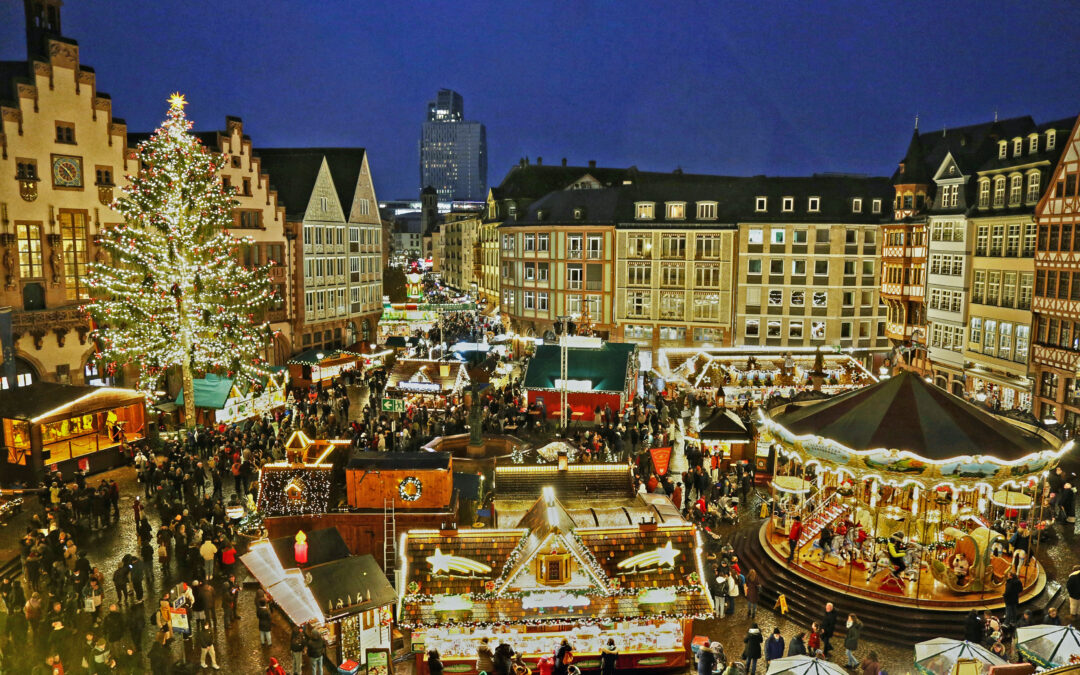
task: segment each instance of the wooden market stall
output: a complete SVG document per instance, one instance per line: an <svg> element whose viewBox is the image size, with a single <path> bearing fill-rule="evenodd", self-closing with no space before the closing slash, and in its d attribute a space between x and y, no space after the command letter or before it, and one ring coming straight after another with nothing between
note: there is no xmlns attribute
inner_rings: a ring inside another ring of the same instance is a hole
<svg viewBox="0 0 1080 675"><path fill-rule="evenodd" d="M461 395L465 387L470 382L466 365L460 362L417 359L400 359L395 363L388 376L384 391L384 398L403 400L407 406L434 408L444 407L446 403Z"/></svg>
<svg viewBox="0 0 1080 675"><path fill-rule="evenodd" d="M1042 521L1042 479L1074 445L1040 430L1010 422L941 389L909 371L845 394L806 404L786 404L761 417L759 444L777 447L777 470L772 482L776 506L760 535L773 559L788 559L806 579L856 595L923 606L998 608L1007 573L1014 569L1024 585L1024 599L1039 593L1047 578L1036 558L1038 551L1037 525ZM796 515L801 518L801 534L792 556L786 536Z"/></svg>
<svg viewBox="0 0 1080 675"><path fill-rule="evenodd" d="M70 477L75 470L84 470L92 473L112 468L122 462L120 450L122 444L140 441L145 436L145 407L143 393L132 390L112 387L79 386L46 382L35 382L27 386L0 391L0 417L3 427L4 482L35 483L44 476L46 468L55 466L65 477Z"/></svg>
<svg viewBox="0 0 1080 675"><path fill-rule="evenodd" d="M564 384L561 369L562 346L546 344L537 346L524 374L523 383L530 407L541 400L548 418L562 415L560 400L563 389L567 391L567 405L572 409L575 421L592 421L595 409L609 407L614 411L621 411L633 397L636 390L638 362L636 345L629 343L609 343L596 338L574 338L574 346L566 346L567 358L566 380Z"/></svg>
<svg viewBox="0 0 1080 675"><path fill-rule="evenodd" d="M283 408L286 404L289 373L284 367L272 367L270 373L255 383L243 378L230 378L211 373L193 380L197 423L207 426L215 426L221 424L232 424ZM174 402L181 422L184 417L184 397L182 389Z"/></svg>
<svg viewBox="0 0 1080 675"><path fill-rule="evenodd" d="M737 463L745 459L751 459L750 446L753 434L738 415L730 409L716 408L708 419L701 424L696 433L688 434L688 442L699 444L704 456L716 455L720 458L721 468L725 471L730 464Z"/></svg>
<svg viewBox="0 0 1080 675"><path fill-rule="evenodd" d="M350 660L364 668L369 650L391 650L392 634L392 608L398 597L372 555L352 556L336 528L324 528L293 536L255 542L241 560L258 582L294 625L310 624L322 633L329 647L327 657L337 665Z"/></svg>
<svg viewBox="0 0 1080 675"><path fill-rule="evenodd" d="M533 669L542 658L550 655L563 637L572 643L576 666L586 672L600 669L599 648L612 636L620 650L618 669L673 669L687 666L692 619L711 614L712 605L703 582L701 543L696 528L682 520L658 525L655 521L638 524L580 526L548 486L512 529L411 530L403 538L397 584L406 591L399 601L398 626L411 629L418 675L427 675L426 650L437 647L447 672L467 674L476 672L476 650L484 636L494 644L505 640Z"/></svg>
<svg viewBox="0 0 1080 675"><path fill-rule="evenodd" d="M342 349L325 349L311 348L289 359L288 366L293 387L305 389L312 385L331 381L344 372L355 369L361 360L361 355Z"/></svg>

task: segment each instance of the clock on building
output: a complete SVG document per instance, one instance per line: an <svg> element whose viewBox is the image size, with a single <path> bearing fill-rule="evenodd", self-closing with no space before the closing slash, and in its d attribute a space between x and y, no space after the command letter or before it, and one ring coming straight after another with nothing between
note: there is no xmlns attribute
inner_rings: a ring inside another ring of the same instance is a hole
<svg viewBox="0 0 1080 675"><path fill-rule="evenodd" d="M52 159L52 178L54 187L65 188L83 188L83 182L82 159L79 157L54 155Z"/></svg>

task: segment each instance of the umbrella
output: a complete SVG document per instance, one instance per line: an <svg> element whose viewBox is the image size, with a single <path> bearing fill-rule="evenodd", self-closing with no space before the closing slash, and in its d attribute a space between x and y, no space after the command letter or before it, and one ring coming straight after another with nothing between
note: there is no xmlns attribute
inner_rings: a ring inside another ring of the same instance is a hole
<svg viewBox="0 0 1080 675"><path fill-rule="evenodd" d="M1070 664L1074 658L1080 658L1080 631L1070 625L1062 626L1048 625L1044 624L1017 628L1016 642L1018 651L1034 663L1045 668L1051 668Z"/></svg>
<svg viewBox="0 0 1080 675"><path fill-rule="evenodd" d="M915 645L915 665L918 671L927 675L950 675L959 661L972 661L989 666L1007 664L1005 660L995 655L980 645L966 641L943 638L936 638Z"/></svg>
<svg viewBox="0 0 1080 675"><path fill-rule="evenodd" d="M770 662L766 675L773 675L782 673L786 675L848 675L847 671L837 663L804 655L800 655L776 659Z"/></svg>

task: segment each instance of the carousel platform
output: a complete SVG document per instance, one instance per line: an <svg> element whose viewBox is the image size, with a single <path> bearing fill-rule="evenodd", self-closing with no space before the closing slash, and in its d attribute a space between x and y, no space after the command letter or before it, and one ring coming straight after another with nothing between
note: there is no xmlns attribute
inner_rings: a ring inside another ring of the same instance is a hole
<svg viewBox="0 0 1080 675"><path fill-rule="evenodd" d="M909 646L915 642L940 637L963 638L963 619L970 609L989 609L999 614L1003 605L999 597L968 597L964 602L933 606L914 599L856 594L853 589L832 585L824 578L810 579L807 573L788 565L782 556L768 546L765 540L766 524L757 521L733 533L730 543L746 569L756 569L761 584L760 607L773 608L780 593L785 594L789 617L806 625L823 616L825 602L833 602L842 617L849 613L856 613L864 623L863 636L894 644ZM1027 588L1021 598L1021 609L1041 609L1049 605L1059 604L1064 589L1055 583L1048 583L1040 566L1039 579Z"/></svg>

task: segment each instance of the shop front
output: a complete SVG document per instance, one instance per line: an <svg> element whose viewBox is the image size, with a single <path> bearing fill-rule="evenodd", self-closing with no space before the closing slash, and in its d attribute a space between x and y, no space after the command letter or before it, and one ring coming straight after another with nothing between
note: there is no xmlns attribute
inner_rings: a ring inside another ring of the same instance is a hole
<svg viewBox="0 0 1080 675"><path fill-rule="evenodd" d="M361 360L361 356L354 352L342 349L310 349L293 357L288 363L289 373L294 387L305 389L316 384L328 384L345 372L355 369Z"/></svg>
<svg viewBox="0 0 1080 675"><path fill-rule="evenodd" d="M122 464L121 446L141 441L145 434L145 407L143 394L137 391L110 387L77 386L45 382L36 382L27 386L0 391L0 418L2 422L5 469L3 481L33 483L43 477L47 468L56 468L68 479L76 469L94 473Z"/></svg>
<svg viewBox="0 0 1080 675"><path fill-rule="evenodd" d="M568 422L592 421L596 410L603 410L607 407L617 412L622 410L636 392L638 368L637 346L632 344L603 342L600 338L570 337L568 346L544 344L537 346L522 378L529 406L541 403L548 418L560 417L565 411L560 410L562 393L566 392L567 405L571 410L572 419ZM566 369L562 369L562 351L566 351Z"/></svg>
<svg viewBox="0 0 1080 675"><path fill-rule="evenodd" d="M674 669L687 667L692 619L710 615L712 607L703 582L700 536L689 523L579 528L549 487L521 518L518 527L509 529L411 530L403 537L398 582L405 591L399 606L399 627L411 629L417 674L427 675L426 651L438 648L446 672L476 674L477 647L485 636L493 646L504 640L534 669L565 637L573 646L576 667L588 672L600 668L600 647L612 637L620 651L618 669Z"/></svg>
<svg viewBox="0 0 1080 675"><path fill-rule="evenodd" d="M442 408L459 397L470 381L466 366L463 362L414 359L401 359L396 362L388 376L384 391L384 398L402 400L405 407L420 407L432 409Z"/></svg>

